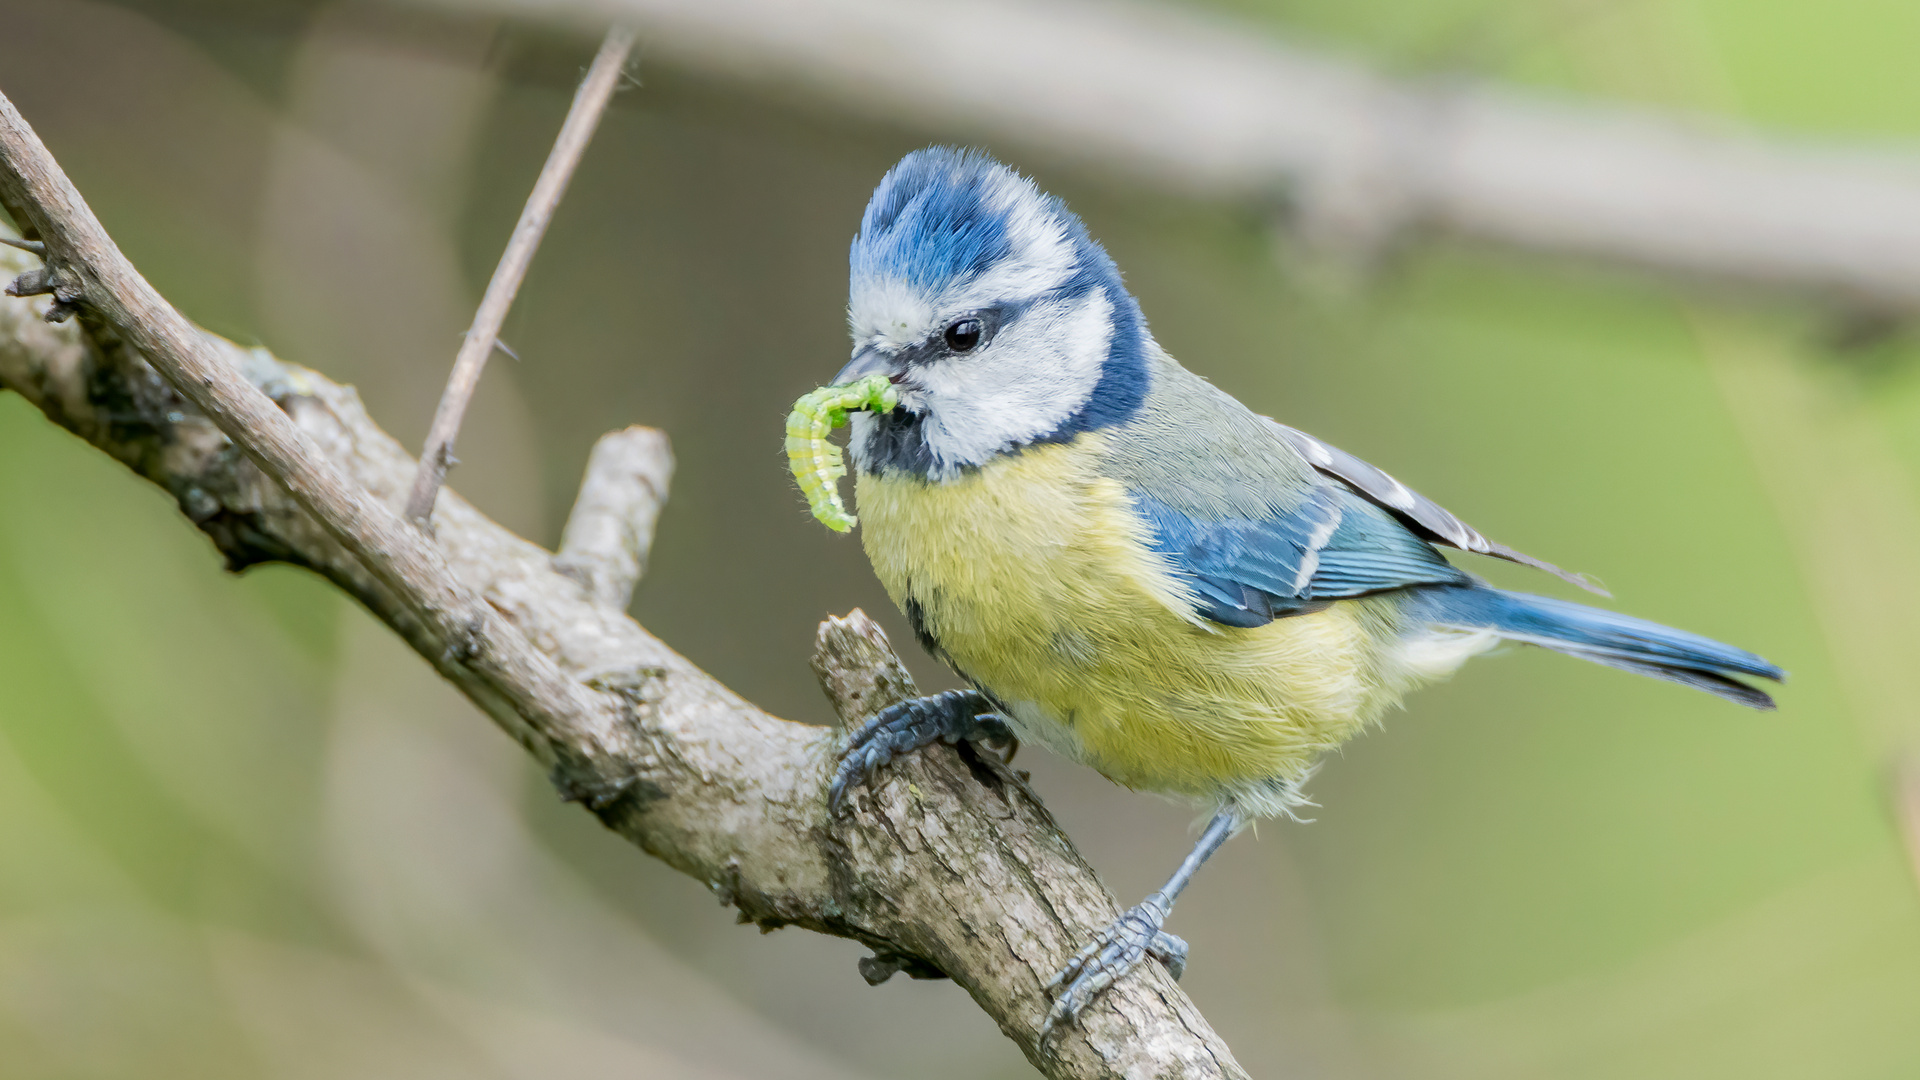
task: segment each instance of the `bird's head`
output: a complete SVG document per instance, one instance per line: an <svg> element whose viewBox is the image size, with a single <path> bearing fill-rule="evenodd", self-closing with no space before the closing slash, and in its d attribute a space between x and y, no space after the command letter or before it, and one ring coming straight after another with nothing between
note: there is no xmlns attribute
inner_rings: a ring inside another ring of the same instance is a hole
<svg viewBox="0 0 1920 1080"><path fill-rule="evenodd" d="M1147 390L1147 330L1111 259L1063 204L1008 168L978 152L936 147L911 153L886 174L873 195L851 249L849 316L854 355L835 383L885 373L897 387L901 407L886 415L855 414L851 448L857 467L870 472L905 472L937 481L952 478L1006 453L1121 422L1137 410Z"/></svg>

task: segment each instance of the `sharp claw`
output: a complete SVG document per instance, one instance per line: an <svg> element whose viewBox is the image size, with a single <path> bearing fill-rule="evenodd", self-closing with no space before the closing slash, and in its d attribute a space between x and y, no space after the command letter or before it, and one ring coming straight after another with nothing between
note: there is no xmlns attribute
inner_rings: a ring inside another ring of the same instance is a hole
<svg viewBox="0 0 1920 1080"><path fill-rule="evenodd" d="M1188 947L1184 940L1160 930L1169 906L1150 898L1111 923L1062 967L1045 988L1056 997L1039 1033L1042 1043L1063 1023L1071 1023L1108 988L1150 956L1164 964L1177 980L1184 972Z"/></svg>
<svg viewBox="0 0 1920 1080"><path fill-rule="evenodd" d="M863 746L872 736L878 725L875 721L870 720L854 731L849 738L846 752L849 754Z"/></svg>
<svg viewBox="0 0 1920 1080"><path fill-rule="evenodd" d="M844 808L846 796L851 788L870 782L878 766L885 763L885 759L875 760L884 748L853 746L843 757L837 768L829 789L829 811L837 816Z"/></svg>
<svg viewBox="0 0 1920 1080"><path fill-rule="evenodd" d="M951 691L896 704L881 712L850 735L828 789L830 813L839 814L851 789L872 783L879 769L901 755L939 741L952 743L965 739L1011 733L997 715L983 711L987 698L975 691Z"/></svg>
<svg viewBox="0 0 1920 1080"><path fill-rule="evenodd" d="M1102 946L1105 932L1083 948L1070 959L1045 987L1048 992L1057 990L1065 986L1071 981Z"/></svg>
<svg viewBox="0 0 1920 1080"><path fill-rule="evenodd" d="M1148 953L1165 966L1174 980L1179 981L1183 976L1189 951L1189 947L1185 940L1175 935L1162 931L1156 937L1153 945L1148 949Z"/></svg>

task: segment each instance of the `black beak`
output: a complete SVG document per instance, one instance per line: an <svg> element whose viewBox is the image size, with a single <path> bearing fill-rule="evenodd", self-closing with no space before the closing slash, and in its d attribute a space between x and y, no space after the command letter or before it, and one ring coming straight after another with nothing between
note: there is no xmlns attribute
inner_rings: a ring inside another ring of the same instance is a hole
<svg viewBox="0 0 1920 1080"><path fill-rule="evenodd" d="M875 346L870 345L860 349L833 379L830 385L841 386L875 374L892 376L896 372L892 358Z"/></svg>

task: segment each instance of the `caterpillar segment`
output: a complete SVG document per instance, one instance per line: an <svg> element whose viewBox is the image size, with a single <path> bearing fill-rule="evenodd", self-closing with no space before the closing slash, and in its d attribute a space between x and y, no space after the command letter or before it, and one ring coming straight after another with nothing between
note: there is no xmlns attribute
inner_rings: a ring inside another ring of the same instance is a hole
<svg viewBox="0 0 1920 1080"><path fill-rule="evenodd" d="M798 398L787 421L785 443L790 469L815 518L836 532L848 532L858 521L847 511L836 484L846 473L842 450L827 438L833 429L847 425L849 411L871 410L886 413L898 404L897 392L886 375L873 375L845 385L821 387Z"/></svg>

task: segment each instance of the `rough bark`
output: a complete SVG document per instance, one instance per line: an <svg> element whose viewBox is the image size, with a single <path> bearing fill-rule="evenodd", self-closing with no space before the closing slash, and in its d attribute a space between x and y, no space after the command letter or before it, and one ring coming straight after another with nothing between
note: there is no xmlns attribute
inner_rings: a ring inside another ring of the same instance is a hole
<svg viewBox="0 0 1920 1080"><path fill-rule="evenodd" d="M679 656L623 612L665 486L664 441L654 434L615 433L596 455L560 557L497 526L449 490L439 500L430 537L399 517L418 464L367 416L352 388L193 328L128 265L9 102L0 97L0 206L46 244L46 267L30 254L0 247L0 273L36 299L0 301L0 385L20 393L54 421L167 490L236 570L263 561L289 561L320 573L364 604L551 769L556 786L636 845L706 883L748 923L804 928L854 939L874 949L861 968L875 982L894 972L953 977L1047 1077L1236 1077L1245 1075L1191 1002L1158 965L1146 965L1111 990L1073 1027L1041 1046L1036 1035L1049 1003L1042 986L1084 940L1119 914L1115 903L1028 789L994 759L944 745L892 765L843 819L829 817L823 792L840 733L767 716ZM816 665L841 717L855 720L913 691L880 631L858 613L823 625ZM44 315L80 317L50 326Z"/></svg>

